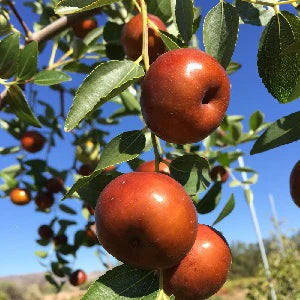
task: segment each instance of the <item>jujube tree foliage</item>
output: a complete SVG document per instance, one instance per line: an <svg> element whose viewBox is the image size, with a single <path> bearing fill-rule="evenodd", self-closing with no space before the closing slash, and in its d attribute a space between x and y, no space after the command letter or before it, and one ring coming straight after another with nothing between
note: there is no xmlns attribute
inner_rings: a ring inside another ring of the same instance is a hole
<svg viewBox="0 0 300 300"><path fill-rule="evenodd" d="M0 43L0 84L4 87L0 100L1 116L0 127L17 140L14 146L0 149L1 155L14 155L18 163L1 170L1 194L20 206L34 199L37 213L54 212L54 217L37 229L39 247L46 247L35 252L41 261L47 262L46 279L59 290L67 280L75 286L86 282L85 270L72 270L70 257L75 257L80 247L97 247L98 256L108 268L103 248L125 263L112 269L93 283L83 299L205 299L219 290L226 280L231 261L231 254L225 238L209 226L197 224L197 214L208 214L216 208L222 196L222 187L227 184L231 187L241 187L249 204L253 200L251 186L257 181L258 173L250 167L231 167L244 154L237 149L240 144L254 142L251 155L300 140L300 111L281 118L272 124L264 122L264 113L255 110L250 118L248 131L243 128L244 117L239 115L226 115L230 98L230 75L240 69L242 64L231 60L238 37L239 26L246 24L264 27L257 52L258 72L264 86L277 101L286 104L300 97L300 21L297 15L298 0L271 1L251 0L220 1L204 16L192 0L122 0L61 0L24 2L39 18L39 23L27 24L12 1L1 0L0 33L3 37ZM72 137L74 163L68 170L52 164L48 154L55 149L56 138L65 139L67 135ZM139 129L120 133L108 142L103 126L118 125L125 116L135 116L140 123ZM78 212L62 202L67 198L82 202L82 213L86 220L86 226L77 230L74 236L67 235L68 228L75 225ZM298 191L300 184L299 170L296 165L290 178L292 198L299 205ZM60 101L60 111L56 111L52 104L38 99L49 89L55 90ZM234 208L235 198L233 192L212 226L228 216ZM46 67L38 60L50 39L52 49ZM103 109L109 100L119 106L109 117L104 117ZM154 150L153 160L145 163L140 157L143 153ZM127 163L133 172L122 174L118 169L118 165ZM65 95L73 96L73 104L66 115ZM80 85L69 83L77 73L85 76ZM46 157L32 158L31 153L46 152ZM204 48L200 50L198 44L202 35ZM66 179L74 181L71 187L65 185ZM19 25L10 22L13 13ZM96 25L99 18L105 21L103 26ZM241 173L251 174L249 179L242 178ZM68 214L71 218L62 218L60 212ZM48 256L51 246L55 255ZM285 5L289 11L282 10ZM195 270L189 267L195 264Z"/></svg>

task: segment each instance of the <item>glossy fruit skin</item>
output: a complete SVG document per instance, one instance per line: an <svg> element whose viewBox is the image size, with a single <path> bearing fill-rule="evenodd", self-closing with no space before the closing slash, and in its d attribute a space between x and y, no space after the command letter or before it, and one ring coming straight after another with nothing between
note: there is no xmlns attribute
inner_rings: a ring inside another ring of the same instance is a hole
<svg viewBox="0 0 300 300"><path fill-rule="evenodd" d="M53 241L55 245L55 246L59 246L67 243L68 240L66 235L64 234L60 234L58 235L54 237L53 236Z"/></svg>
<svg viewBox="0 0 300 300"><path fill-rule="evenodd" d="M122 262L145 269L153 269L166 268L175 265L183 258L193 245L197 230L197 214L194 206L189 196L181 185L171 177L163 174L152 172L133 172L119 176L108 184L100 195L96 207L95 216L98 240L106 250Z"/></svg>
<svg viewBox="0 0 300 300"><path fill-rule="evenodd" d="M293 200L295 204L299 207L300 207L300 159L295 165L290 175L290 181L289 179L290 185L290 193Z"/></svg>
<svg viewBox="0 0 300 300"><path fill-rule="evenodd" d="M177 300L200 300L208 298L219 290L225 282L231 265L231 253L225 238L219 233L209 226L205 225L199 225L196 240L192 248L184 259L180 263L180 264L164 271L164 289L169 295L174 294Z"/></svg>
<svg viewBox="0 0 300 300"><path fill-rule="evenodd" d="M13 203L17 205L24 205L28 204L31 200L31 195L29 191L25 189L17 188L15 188L11 190L10 194L10 198Z"/></svg>
<svg viewBox="0 0 300 300"><path fill-rule="evenodd" d="M125 53L130 60L137 60L142 53L142 15L138 14L131 19L124 27L122 32L121 41ZM159 35L153 29L148 27L148 47L149 57L150 63L155 62L156 58L165 52L165 46L162 40ZM148 18L156 25L157 25L160 30L167 31L165 24L157 17L148 13Z"/></svg>
<svg viewBox="0 0 300 300"><path fill-rule="evenodd" d="M229 172L222 166L216 166L212 168L210 172L210 176L213 181L218 181L218 179L221 183L225 183L228 180L229 176ZM222 180L219 180L220 179Z"/></svg>
<svg viewBox="0 0 300 300"><path fill-rule="evenodd" d="M142 83L141 107L144 119L148 127L158 136L166 141L179 144L193 143L202 140L215 130L219 126L225 115L229 103L230 93L230 84L226 72L220 64L211 56L197 49L187 48L170 51L160 56L150 67Z"/></svg>
<svg viewBox="0 0 300 300"><path fill-rule="evenodd" d="M39 209L44 210L51 207L52 206L54 202L54 198L52 194L47 192L42 192L36 196L35 201L35 202Z"/></svg>
<svg viewBox="0 0 300 300"><path fill-rule="evenodd" d="M78 174L84 176L88 176L92 174L94 170L94 169L91 165L87 164L83 164L83 166L82 164L78 170Z"/></svg>
<svg viewBox="0 0 300 300"><path fill-rule="evenodd" d="M153 161L149 161L142 164L134 171L136 172L155 172L155 160L151 160ZM162 173L168 175L170 174L170 170L168 165L163 162L160 162L159 165L159 169L160 173ZM170 164L171 160L167 159L165 160L169 162Z"/></svg>
<svg viewBox="0 0 300 300"><path fill-rule="evenodd" d="M70 274L69 281L71 285L76 286L80 285L86 282L87 278L87 277L86 273L82 270L77 270Z"/></svg>
<svg viewBox="0 0 300 300"><path fill-rule="evenodd" d="M76 36L80 38L84 38L89 32L97 27L97 22L93 19L86 19L77 23L73 26L73 30Z"/></svg>
<svg viewBox="0 0 300 300"><path fill-rule="evenodd" d="M40 151L43 147L45 142L45 138L39 133L36 131L28 131L22 136L21 140L21 144L24 150L29 151L27 152L34 153Z"/></svg>
<svg viewBox="0 0 300 300"><path fill-rule="evenodd" d="M46 184L48 192L51 193L59 193L57 192L63 191L64 185L64 180L58 177L52 177L54 178L49 179Z"/></svg>
<svg viewBox="0 0 300 300"><path fill-rule="evenodd" d="M38 230L38 232L41 238L43 239L47 239L47 240L52 238L53 236L53 231L50 226L46 225L41 225Z"/></svg>

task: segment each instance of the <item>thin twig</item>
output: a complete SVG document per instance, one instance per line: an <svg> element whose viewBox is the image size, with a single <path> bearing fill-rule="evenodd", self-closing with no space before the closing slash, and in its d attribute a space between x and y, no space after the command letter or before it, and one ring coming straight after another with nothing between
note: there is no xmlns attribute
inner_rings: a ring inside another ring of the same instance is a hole
<svg viewBox="0 0 300 300"><path fill-rule="evenodd" d="M64 120L65 118L65 110L64 112L65 105L64 90L59 90L60 96L60 106L61 110L60 115Z"/></svg>

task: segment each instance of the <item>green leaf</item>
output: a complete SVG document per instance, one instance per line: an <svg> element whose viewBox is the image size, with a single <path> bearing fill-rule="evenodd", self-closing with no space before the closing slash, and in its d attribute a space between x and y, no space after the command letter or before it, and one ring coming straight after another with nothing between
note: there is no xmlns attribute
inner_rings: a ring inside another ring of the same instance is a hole
<svg viewBox="0 0 300 300"><path fill-rule="evenodd" d="M217 218L212 225L213 226L218 223L232 212L235 206L235 201L234 194L231 194L230 198L229 199L221 212Z"/></svg>
<svg viewBox="0 0 300 300"><path fill-rule="evenodd" d="M76 214L76 211L69 207L63 204L60 204L59 208L61 208L59 209L66 213L74 215Z"/></svg>
<svg viewBox="0 0 300 300"><path fill-rule="evenodd" d="M284 10L283 12L273 16L263 32L260 41L257 61L259 74L264 84L270 93L281 103L286 103L296 99L300 96L300 51L290 53L284 51L296 42L300 40L300 19L296 16Z"/></svg>
<svg viewBox="0 0 300 300"><path fill-rule="evenodd" d="M65 123L65 130L69 131L75 128L89 113L120 93L144 75L144 71L142 67L131 61L111 61L100 64L91 73L84 81L77 91L71 108Z"/></svg>
<svg viewBox="0 0 300 300"><path fill-rule="evenodd" d="M16 73L17 69L17 58L19 54L20 33L15 33L10 35L9 35L3 39L0 43L0 58L1 56L0 65L0 78L7 79L11 77Z"/></svg>
<svg viewBox="0 0 300 300"><path fill-rule="evenodd" d="M179 49L181 48L178 43L179 42L178 38L169 33L165 32L160 30L160 32L159 30L160 36L168 50L172 50Z"/></svg>
<svg viewBox="0 0 300 300"><path fill-rule="evenodd" d="M256 173L254 173L252 177L247 179L248 180L246 180L241 183L246 184L255 184L257 182L258 178L258 174Z"/></svg>
<svg viewBox="0 0 300 300"><path fill-rule="evenodd" d="M0 147L0 154L3 155L10 154L14 154L20 151L20 147L18 146L14 146L10 147L6 147L8 148Z"/></svg>
<svg viewBox="0 0 300 300"><path fill-rule="evenodd" d="M227 74L230 75L234 73L240 69L241 68L241 64L234 62L230 62L226 69Z"/></svg>
<svg viewBox="0 0 300 300"><path fill-rule="evenodd" d="M254 198L254 197L253 193L251 189L245 189L244 192L245 197L248 204L252 203Z"/></svg>
<svg viewBox="0 0 300 300"><path fill-rule="evenodd" d="M71 14L80 12L90 10L116 2L118 0L60 0L55 8L55 13L60 15Z"/></svg>
<svg viewBox="0 0 300 300"><path fill-rule="evenodd" d="M171 0L172 7L173 19L177 27L180 34L185 42L188 44L192 37L193 31L194 9L193 0Z"/></svg>
<svg viewBox="0 0 300 300"><path fill-rule="evenodd" d="M93 283L90 287L85 295L80 300L105 299L118 299L122 300L131 299L155 300L157 294L158 286L158 278L153 270L141 270L125 265L121 265L106 273Z"/></svg>
<svg viewBox="0 0 300 300"><path fill-rule="evenodd" d="M41 258L46 258L48 255L49 254L45 251L35 251L35 253L34 251L35 255Z"/></svg>
<svg viewBox="0 0 300 300"><path fill-rule="evenodd" d="M87 64L80 63L76 61L77 62L71 62L65 65L64 64L63 70L65 71L79 73L86 74L90 72L91 70L90 66L86 65Z"/></svg>
<svg viewBox="0 0 300 300"><path fill-rule="evenodd" d="M272 124L258 139L251 150L250 155L259 153L281 146L285 144L291 143L300 139L300 111L295 113L294 113L287 116L283 117Z"/></svg>
<svg viewBox="0 0 300 300"><path fill-rule="evenodd" d="M222 186L220 182L217 182L212 186L202 199L202 200L197 203L196 206L197 212L201 214L205 214L210 212L215 209L219 202L221 198Z"/></svg>
<svg viewBox="0 0 300 300"><path fill-rule="evenodd" d="M194 195L207 189L210 183L209 169L209 165L208 161L204 158L197 155L184 155L177 158L171 162L170 166L170 170L171 176L179 182L185 188L186 192L190 195Z"/></svg>
<svg viewBox="0 0 300 300"><path fill-rule="evenodd" d="M226 69L229 64L234 51L238 35L239 23L239 17L237 9L235 7L228 3L222 1L209 11L205 18L203 28L203 40L205 47L205 51L211 55L220 62L221 65Z"/></svg>
<svg viewBox="0 0 300 300"><path fill-rule="evenodd" d="M172 17L171 3L170 1L152 0L147 2L147 7L148 13L152 14L158 17L165 23Z"/></svg>
<svg viewBox="0 0 300 300"><path fill-rule="evenodd" d="M251 116L249 120L249 125L251 130L256 131L263 123L264 118L264 114L262 112L258 111L254 112Z"/></svg>
<svg viewBox="0 0 300 300"><path fill-rule="evenodd" d="M21 80L25 80L30 79L33 77L36 72L37 68L38 56L38 44L36 41L32 41L32 42L28 44L22 49L20 51L17 62L17 78Z"/></svg>
<svg viewBox="0 0 300 300"><path fill-rule="evenodd" d="M34 78L34 83L41 86L49 86L57 84L68 81L71 81L71 77L68 75L60 71L54 70L43 70L35 75Z"/></svg>
<svg viewBox="0 0 300 300"><path fill-rule="evenodd" d="M35 127L42 127L41 123L36 119L29 105L28 104L22 91L17 85L11 85L7 91L8 95L8 101L7 101L12 111L19 119L27 124L31 125Z"/></svg>
<svg viewBox="0 0 300 300"><path fill-rule="evenodd" d="M234 171L240 172L253 173L257 173L256 171L250 168L246 167L237 167L239 168L235 168Z"/></svg>
<svg viewBox="0 0 300 300"><path fill-rule="evenodd" d="M134 131L124 132L116 137L108 143L104 149L99 162L94 172L90 176L86 176L81 178L75 183L64 197L63 199L69 197L76 191L85 186L93 179L97 176L106 168L110 166L134 159L134 158L138 157L145 147L146 140L145 135L140 131L136 130Z"/></svg>

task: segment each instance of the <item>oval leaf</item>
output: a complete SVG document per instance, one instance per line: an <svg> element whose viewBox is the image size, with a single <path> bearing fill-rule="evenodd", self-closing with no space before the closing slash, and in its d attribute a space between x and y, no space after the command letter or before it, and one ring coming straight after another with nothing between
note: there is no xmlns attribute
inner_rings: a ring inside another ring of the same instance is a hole
<svg viewBox="0 0 300 300"><path fill-rule="evenodd" d="M36 73L38 58L37 59L38 53L38 44L36 41L32 41L32 42L28 44L21 50L20 51L17 63L17 75L18 79L23 80L31 79L34 75Z"/></svg>
<svg viewBox="0 0 300 300"><path fill-rule="evenodd" d="M239 17L237 9L235 7L228 3L222 1L209 11L205 18L203 28L203 40L205 47L206 52L213 56L213 57L219 61L222 66L226 69L229 64L234 51L237 39L239 26Z"/></svg>
<svg viewBox="0 0 300 300"><path fill-rule="evenodd" d="M160 36L168 50L171 50L180 49L179 42L180 42L176 37L169 33L163 31L159 31L160 35Z"/></svg>
<svg viewBox="0 0 300 300"><path fill-rule="evenodd" d="M24 95L21 89L16 85L11 85L9 89L7 91L8 99L8 103L12 111L20 120L25 122L26 123L35 127L42 127L40 122L36 119L29 105L26 100Z"/></svg>
<svg viewBox="0 0 300 300"><path fill-rule="evenodd" d="M212 225L213 226L219 222L227 216L233 211L235 204L234 194L231 194L231 195L228 201L219 215Z"/></svg>
<svg viewBox="0 0 300 300"><path fill-rule="evenodd" d="M34 78L34 83L41 86L49 86L57 84L68 81L71 81L71 77L68 75L60 71L54 70L43 70L35 75Z"/></svg>
<svg viewBox="0 0 300 300"><path fill-rule="evenodd" d="M61 210L66 213L74 215L76 214L76 211L69 207L63 204L62 204L59 206L60 210Z"/></svg>
<svg viewBox="0 0 300 300"><path fill-rule="evenodd" d="M49 254L45 251L35 251L35 253L34 251L35 255L41 258L46 258L48 255Z"/></svg>
<svg viewBox="0 0 300 300"><path fill-rule="evenodd" d="M300 96L300 51L290 53L285 50L296 42L300 40L300 19L296 16L288 12L284 11L274 16L273 16L263 32L260 41L257 61L259 74L264 84L268 90L279 102L284 103L294 100Z"/></svg>
<svg viewBox="0 0 300 300"><path fill-rule="evenodd" d="M140 78L144 76L144 69L139 65L130 61L109 61L97 66L84 81L77 91L71 108L65 123L65 130L69 131L75 128L84 118L89 113L95 109L123 91Z"/></svg>

